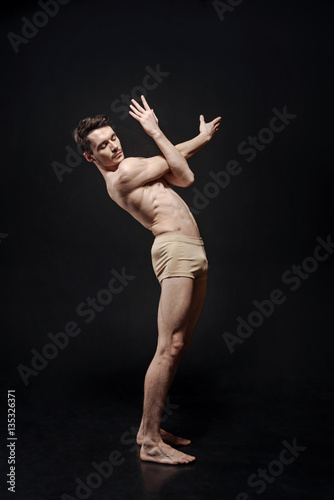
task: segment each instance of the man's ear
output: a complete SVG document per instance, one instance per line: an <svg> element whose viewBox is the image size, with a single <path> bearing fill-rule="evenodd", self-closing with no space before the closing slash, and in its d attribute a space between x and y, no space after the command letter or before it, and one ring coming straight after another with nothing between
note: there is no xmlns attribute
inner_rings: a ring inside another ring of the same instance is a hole
<svg viewBox="0 0 334 500"><path fill-rule="evenodd" d="M89 162L94 162L95 160L95 159L92 154L85 152L84 155L85 159Z"/></svg>

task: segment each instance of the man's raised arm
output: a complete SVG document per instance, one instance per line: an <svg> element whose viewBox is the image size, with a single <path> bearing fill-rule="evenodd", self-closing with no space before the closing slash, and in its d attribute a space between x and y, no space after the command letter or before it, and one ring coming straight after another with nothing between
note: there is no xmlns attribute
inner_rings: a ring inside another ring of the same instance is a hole
<svg viewBox="0 0 334 500"><path fill-rule="evenodd" d="M215 136L219 128L221 121L221 117L219 116L209 123L205 123L204 116L200 114L200 125L199 129L200 131L198 135L192 139L182 143L175 145L175 147L179 150L186 160L190 159L194 155Z"/></svg>
<svg viewBox="0 0 334 500"><path fill-rule="evenodd" d="M198 135L192 139L182 143L175 145L175 146L185 158L187 160L193 156L206 144L215 136L219 128L221 120L221 117L217 117L212 121L208 123L205 123L204 116L200 114L200 131ZM182 186L175 177L172 173L167 173L162 177L170 184L177 186Z"/></svg>
<svg viewBox="0 0 334 500"><path fill-rule="evenodd" d="M129 107L133 110L128 113L138 121L139 121L144 129L154 140L162 152L171 171L165 175L173 179L178 186L186 187L192 184L194 180L194 175L189 167L184 155L169 141L158 126L158 120L153 110L149 106L143 94L141 97L144 107L143 109L133 98L131 102L135 103Z"/></svg>

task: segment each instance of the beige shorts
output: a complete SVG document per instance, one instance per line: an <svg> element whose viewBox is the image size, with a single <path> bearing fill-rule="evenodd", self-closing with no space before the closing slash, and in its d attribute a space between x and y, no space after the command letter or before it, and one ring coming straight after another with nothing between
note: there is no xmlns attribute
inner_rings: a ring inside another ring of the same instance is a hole
<svg viewBox="0 0 334 500"><path fill-rule="evenodd" d="M168 232L163 234L156 236L151 250L153 268L157 278L160 283L164 278L173 277L189 277L198 280L207 280L208 263L202 238L198 237L191 237L172 232Z"/></svg>

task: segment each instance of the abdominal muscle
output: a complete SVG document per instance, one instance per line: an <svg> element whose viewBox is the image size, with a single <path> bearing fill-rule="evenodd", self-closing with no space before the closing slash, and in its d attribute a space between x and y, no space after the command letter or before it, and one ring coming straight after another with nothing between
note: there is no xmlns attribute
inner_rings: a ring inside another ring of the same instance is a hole
<svg viewBox="0 0 334 500"><path fill-rule="evenodd" d="M138 188L121 201L122 203L117 202L135 218L156 236L168 232L176 232L187 236L196 237L200 237L199 231L196 222L187 205L182 199L167 183L163 177L154 181L149 182L142 187Z"/></svg>

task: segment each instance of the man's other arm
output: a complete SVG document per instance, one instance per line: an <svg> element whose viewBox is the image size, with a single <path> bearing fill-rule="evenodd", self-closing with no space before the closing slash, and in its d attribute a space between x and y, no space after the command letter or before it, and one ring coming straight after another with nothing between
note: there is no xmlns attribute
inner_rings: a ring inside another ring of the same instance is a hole
<svg viewBox="0 0 334 500"><path fill-rule="evenodd" d="M221 117L219 116L209 123L205 123L204 116L200 114L200 121L199 134L192 139L182 143L175 145L175 146L187 160L194 156L198 151L202 149L204 145L211 141L218 131L221 121Z"/></svg>

